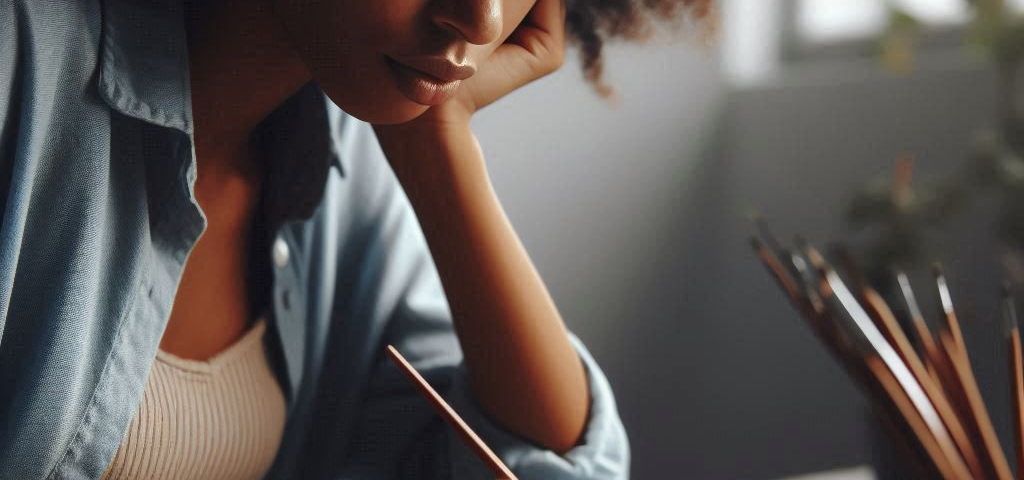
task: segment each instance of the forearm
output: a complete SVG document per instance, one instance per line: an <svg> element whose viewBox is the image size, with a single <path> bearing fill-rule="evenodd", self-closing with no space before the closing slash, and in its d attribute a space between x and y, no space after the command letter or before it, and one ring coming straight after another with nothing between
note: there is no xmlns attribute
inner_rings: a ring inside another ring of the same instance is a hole
<svg viewBox="0 0 1024 480"><path fill-rule="evenodd" d="M552 299L511 226L490 184L480 148L468 127L414 133L389 127L377 128L381 144L418 217L442 281L465 358L475 396L493 420L512 431L552 450L564 452L576 444L585 426L589 401L586 375Z"/></svg>

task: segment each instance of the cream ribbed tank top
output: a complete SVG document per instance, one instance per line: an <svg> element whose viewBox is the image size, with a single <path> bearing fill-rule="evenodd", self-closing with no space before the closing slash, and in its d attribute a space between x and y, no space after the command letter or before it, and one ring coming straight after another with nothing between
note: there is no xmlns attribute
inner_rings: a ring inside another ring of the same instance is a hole
<svg viewBox="0 0 1024 480"><path fill-rule="evenodd" d="M221 479L225 480L262 478L270 467L279 445L285 422L285 398L268 361L263 340L266 324L261 318L244 336L219 354L205 361L183 359L160 350L149 375L141 403L112 462L102 479Z"/></svg>

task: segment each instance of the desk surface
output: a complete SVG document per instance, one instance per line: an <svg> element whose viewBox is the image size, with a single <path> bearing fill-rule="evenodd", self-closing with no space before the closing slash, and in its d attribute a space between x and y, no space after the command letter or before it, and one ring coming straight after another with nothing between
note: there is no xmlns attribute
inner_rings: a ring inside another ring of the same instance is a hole
<svg viewBox="0 0 1024 480"><path fill-rule="evenodd" d="M785 478L778 480L877 480L873 470L867 466L854 467L824 472L820 472Z"/></svg>

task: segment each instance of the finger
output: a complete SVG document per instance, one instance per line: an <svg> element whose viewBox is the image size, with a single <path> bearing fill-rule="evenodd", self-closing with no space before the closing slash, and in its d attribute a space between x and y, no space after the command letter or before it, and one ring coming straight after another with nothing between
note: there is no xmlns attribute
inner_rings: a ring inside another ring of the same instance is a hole
<svg viewBox="0 0 1024 480"><path fill-rule="evenodd" d="M565 0L538 0L527 15L526 22L531 26L552 36L560 43L564 38L566 11L566 5Z"/></svg>
<svg viewBox="0 0 1024 480"><path fill-rule="evenodd" d="M486 59L486 64L468 85L472 92L472 97L477 108L481 108L497 99L518 88L556 70L562 65L565 53L564 32L565 5L563 0L538 0L531 8L523 20L505 41Z"/></svg>

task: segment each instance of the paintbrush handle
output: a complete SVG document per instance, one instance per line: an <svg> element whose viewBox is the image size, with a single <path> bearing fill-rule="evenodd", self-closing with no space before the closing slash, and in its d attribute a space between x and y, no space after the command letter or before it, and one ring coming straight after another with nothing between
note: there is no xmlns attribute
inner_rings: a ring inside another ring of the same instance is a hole
<svg viewBox="0 0 1024 480"><path fill-rule="evenodd" d="M871 354L864 359L868 370L884 393L883 397L897 411L940 475L947 480L966 480L971 478L969 471L959 458L949 456L939 444L937 440L917 409L896 378L889 370L883 360L876 355Z"/></svg>
<svg viewBox="0 0 1024 480"><path fill-rule="evenodd" d="M935 377L928 371L907 338L891 310L881 296L871 288L865 285L861 290L864 306L886 338L904 361L930 400L953 441L962 454L965 463L975 477L982 478L986 475L971 439Z"/></svg>
<svg viewBox="0 0 1024 480"><path fill-rule="evenodd" d="M949 480L967 480L971 478L971 473L940 417L910 371L906 369L901 358L893 351L888 362L875 354L862 355L855 344L850 344L835 320L827 314L820 314L814 310L774 254L755 239L753 245L765 266L815 332L843 364L851 375L870 391L875 391L870 385L877 385L882 389L874 399L881 409L885 405L893 405L912 430L919 445L925 450L934 466ZM887 342L875 328L876 344ZM822 291L823 298L831 298L834 292Z"/></svg>
<svg viewBox="0 0 1024 480"><path fill-rule="evenodd" d="M485 463L503 480L518 480L516 476L471 428L431 386L393 346L387 345L387 352L399 367L413 382L441 415L460 435L464 440Z"/></svg>
<svg viewBox="0 0 1024 480"><path fill-rule="evenodd" d="M972 420L981 441L981 451L988 454L984 458L988 462L994 476L1000 480L1012 480L1013 476L1011 472L1002 447L999 442L970 365L966 350L961 350L956 343L956 340L944 331L940 335L940 341L945 351L964 400L969 416L965 420Z"/></svg>
<svg viewBox="0 0 1024 480"><path fill-rule="evenodd" d="M1014 411L1013 427L1016 451L1016 458L1018 465L1018 479L1024 479L1024 362L1022 356L1020 330L1015 328L1010 331L1009 346L1009 352L1012 395L1012 400Z"/></svg>

